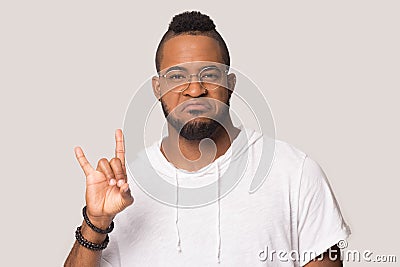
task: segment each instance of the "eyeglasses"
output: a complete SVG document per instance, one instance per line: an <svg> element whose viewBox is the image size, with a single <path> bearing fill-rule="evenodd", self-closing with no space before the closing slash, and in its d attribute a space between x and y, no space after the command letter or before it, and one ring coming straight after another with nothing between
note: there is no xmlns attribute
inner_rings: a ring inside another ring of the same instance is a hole
<svg viewBox="0 0 400 267"><path fill-rule="evenodd" d="M207 90L214 90L221 86L225 76L228 72L228 70L222 70L217 67L204 67L199 73L195 74L189 74L186 70L180 69L171 70L164 74L159 76L165 78L168 92L169 91L180 93L186 90L189 86L192 81L192 77L195 76L197 77L198 81L203 88Z"/></svg>

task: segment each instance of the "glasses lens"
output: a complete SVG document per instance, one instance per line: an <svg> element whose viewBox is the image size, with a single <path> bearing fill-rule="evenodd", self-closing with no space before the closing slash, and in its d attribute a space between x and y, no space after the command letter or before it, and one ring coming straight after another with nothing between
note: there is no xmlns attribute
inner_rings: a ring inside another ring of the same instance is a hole
<svg viewBox="0 0 400 267"><path fill-rule="evenodd" d="M170 71L165 74L166 81L168 86L168 90L178 91L182 90L181 87L183 87L187 86L188 77L188 73L184 71L180 70L173 70L171 71Z"/></svg>
<svg viewBox="0 0 400 267"><path fill-rule="evenodd" d="M189 85L190 82L193 82L193 78L189 75L187 71L183 70L171 70L164 75L166 82L168 91L180 92L185 90ZM207 67L199 72L197 76L203 88L210 90L214 90L222 85L224 72L219 69L220 68L214 67Z"/></svg>
<svg viewBox="0 0 400 267"><path fill-rule="evenodd" d="M210 90L216 89L217 88L222 85L223 77L223 73L220 69L216 68L207 68L203 70L202 70L199 75L200 76L200 80L205 89Z"/></svg>

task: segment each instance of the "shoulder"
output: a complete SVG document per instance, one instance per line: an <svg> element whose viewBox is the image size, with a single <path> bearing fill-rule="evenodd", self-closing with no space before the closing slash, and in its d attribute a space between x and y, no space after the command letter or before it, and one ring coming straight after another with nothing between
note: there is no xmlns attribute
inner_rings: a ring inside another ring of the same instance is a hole
<svg viewBox="0 0 400 267"><path fill-rule="evenodd" d="M307 156L306 153L292 145L284 141L271 138L267 136L263 136L254 143L252 151L253 151L253 161L250 165L253 172L249 174L252 180L249 192L251 193L257 191L262 187L265 191L269 188L274 188L279 191L287 191L289 187L291 191L298 191L294 188L298 188L300 183L300 179L304 162Z"/></svg>
<svg viewBox="0 0 400 267"><path fill-rule="evenodd" d="M278 152L280 156L283 156L290 160L301 160L305 158L306 155L307 154L293 145L289 143L282 140L275 140L275 147L277 154Z"/></svg>
<svg viewBox="0 0 400 267"><path fill-rule="evenodd" d="M305 152L286 142L279 140L275 140L275 151L274 164L279 168L291 173L291 179L295 179L299 186L311 186L323 183L328 183L326 175L318 162L312 158Z"/></svg>
<svg viewBox="0 0 400 267"><path fill-rule="evenodd" d="M275 167L282 168L290 172L294 172L298 174L301 174L304 163L307 157L307 154L293 145L287 142L280 140L275 140L274 145L275 143L274 152L274 159L273 164Z"/></svg>

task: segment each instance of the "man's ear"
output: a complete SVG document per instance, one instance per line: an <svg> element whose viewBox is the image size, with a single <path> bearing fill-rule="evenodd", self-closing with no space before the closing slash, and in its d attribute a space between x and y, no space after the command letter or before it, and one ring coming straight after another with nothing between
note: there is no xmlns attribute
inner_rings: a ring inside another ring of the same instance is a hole
<svg viewBox="0 0 400 267"><path fill-rule="evenodd" d="M228 73L227 79L227 83L229 91L229 94L232 94L235 88L236 82L236 75L234 73L230 73L229 75Z"/></svg>
<svg viewBox="0 0 400 267"><path fill-rule="evenodd" d="M153 92L158 101L162 100L161 99L161 94L160 81L158 76L153 76L152 78L152 82Z"/></svg>

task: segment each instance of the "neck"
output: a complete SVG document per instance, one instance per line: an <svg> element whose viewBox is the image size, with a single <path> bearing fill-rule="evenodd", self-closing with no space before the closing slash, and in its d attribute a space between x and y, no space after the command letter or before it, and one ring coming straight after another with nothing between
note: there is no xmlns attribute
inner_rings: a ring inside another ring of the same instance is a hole
<svg viewBox="0 0 400 267"><path fill-rule="evenodd" d="M175 128L168 124L168 136L162 140L161 151L168 161L172 163L176 167L190 171L196 171L211 163L226 152L235 138L236 138L240 131L238 128L234 127L230 118L228 118L223 127L220 125L211 137L200 140L189 140L179 135Z"/></svg>

